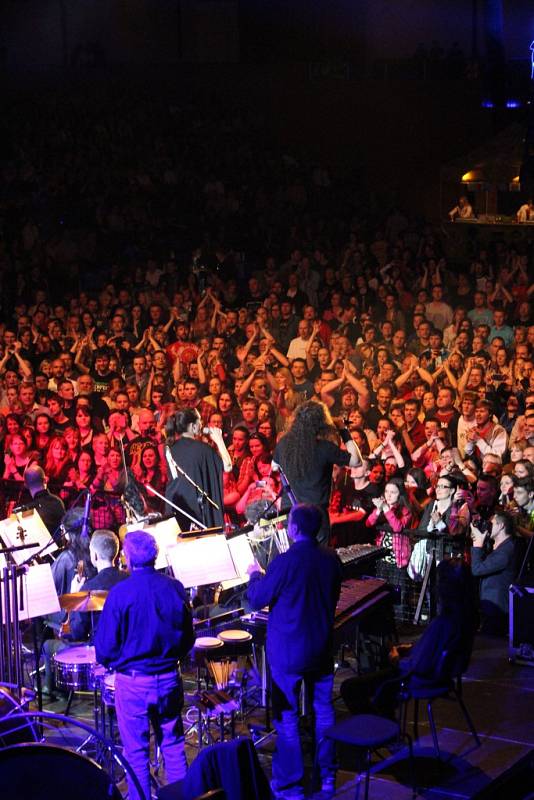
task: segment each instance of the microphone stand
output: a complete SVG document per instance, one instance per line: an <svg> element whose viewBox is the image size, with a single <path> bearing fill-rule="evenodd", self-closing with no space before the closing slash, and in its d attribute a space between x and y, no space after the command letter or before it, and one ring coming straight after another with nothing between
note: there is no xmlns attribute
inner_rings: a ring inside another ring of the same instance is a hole
<svg viewBox="0 0 534 800"><path fill-rule="evenodd" d="M177 511L181 514L185 516L195 524L197 525L199 529L205 530L209 529L205 524L200 522L192 516L187 512L175 504L167 498L161 494L148 483L144 484L145 488L165 502L168 505Z"/></svg>
<svg viewBox="0 0 534 800"><path fill-rule="evenodd" d="M277 468L278 469L274 470L279 472L282 486L283 490L280 494L286 493L290 501L291 506L296 505L298 501L291 488L288 480L286 475L281 466L277 463Z"/></svg>

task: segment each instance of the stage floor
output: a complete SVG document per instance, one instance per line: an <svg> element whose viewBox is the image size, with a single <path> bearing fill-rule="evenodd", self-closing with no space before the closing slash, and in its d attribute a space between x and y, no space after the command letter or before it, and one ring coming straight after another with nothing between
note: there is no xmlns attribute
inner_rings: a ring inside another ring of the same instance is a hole
<svg viewBox="0 0 534 800"><path fill-rule="evenodd" d="M420 739L415 748L417 781L420 795L432 798L469 798L514 764L534 747L534 667L509 664L505 640L479 636L476 640L470 668L464 680L464 699L482 741L482 747L477 748L456 703L443 700L435 701L434 710L443 762L435 760L425 706L421 704L419 729ZM412 796L408 766L404 750L377 766L371 781L370 795L374 799L403 800ZM355 768L351 753L341 752L336 797L340 800L353 799L355 791ZM79 695L72 704L71 715L91 723L92 707L88 697ZM272 751L275 744L274 736L258 747L261 763L270 777ZM64 712L65 700L45 704L45 710ZM259 709L247 719L247 723L262 723L263 711ZM336 703L336 715L339 720L348 713L339 699ZM343 668L336 675L336 686L352 673ZM412 640L417 630L405 630L401 640ZM195 759L196 749L188 745L188 760ZM311 775L311 754L306 752L308 768ZM504 793L505 800L515 800L510 794ZM321 798L320 793L315 795L310 791L310 797ZM240 732L248 733L245 725Z"/></svg>

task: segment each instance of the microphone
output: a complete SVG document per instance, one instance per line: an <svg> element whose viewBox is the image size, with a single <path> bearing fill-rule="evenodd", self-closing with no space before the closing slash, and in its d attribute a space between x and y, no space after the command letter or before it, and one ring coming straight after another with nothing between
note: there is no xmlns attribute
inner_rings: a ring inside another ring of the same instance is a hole
<svg viewBox="0 0 534 800"><path fill-rule="evenodd" d="M92 495L91 497L91 493L88 489L85 502L83 518L81 530L81 537L86 540L90 539L89 538L89 522L91 503Z"/></svg>
<svg viewBox="0 0 534 800"><path fill-rule="evenodd" d="M32 510L38 507L39 503L37 500L32 500L25 504L20 505L13 508L12 513L16 514L24 512L28 510Z"/></svg>

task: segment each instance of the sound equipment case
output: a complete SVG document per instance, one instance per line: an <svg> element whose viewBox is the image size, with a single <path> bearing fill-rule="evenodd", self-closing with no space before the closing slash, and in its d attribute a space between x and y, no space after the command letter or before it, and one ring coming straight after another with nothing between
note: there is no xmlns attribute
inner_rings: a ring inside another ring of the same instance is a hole
<svg viewBox="0 0 534 800"><path fill-rule="evenodd" d="M534 666L534 587L511 584L509 592L509 661Z"/></svg>

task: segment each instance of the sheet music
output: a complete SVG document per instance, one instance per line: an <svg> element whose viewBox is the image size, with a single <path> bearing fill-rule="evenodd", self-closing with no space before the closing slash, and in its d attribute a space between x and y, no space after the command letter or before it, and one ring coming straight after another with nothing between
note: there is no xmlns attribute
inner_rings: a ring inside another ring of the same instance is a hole
<svg viewBox="0 0 534 800"><path fill-rule="evenodd" d="M211 584L238 578L236 567L227 541L223 535L212 535L183 541L167 551L169 562L175 577L181 581L186 588Z"/></svg>
<svg viewBox="0 0 534 800"><path fill-rule="evenodd" d="M29 567L27 572L21 577L17 578L18 600L18 613L20 621L59 612L60 608L58 596L55 587L50 564L45 563Z"/></svg>
<svg viewBox="0 0 534 800"><path fill-rule="evenodd" d="M39 547L16 551L11 554L15 563L19 565L28 559L31 555L35 555L41 548L48 544L47 548L39 555L44 556L55 552L58 548L57 544L51 539L50 533L36 509L14 515L0 521L0 535L7 547L14 547L25 543L38 544Z"/></svg>
<svg viewBox="0 0 534 800"><path fill-rule="evenodd" d="M149 533L155 538L158 545L158 556L155 565L155 570L164 569L169 566L168 551L177 545L180 529L177 521L174 517L149 525L137 523L133 523L127 526L127 531L143 530Z"/></svg>
<svg viewBox="0 0 534 800"><path fill-rule="evenodd" d="M260 568L255 558L247 535L243 534L234 537L228 540L228 546L238 574L238 578L230 580L222 581L221 584L223 589L229 589L249 581L249 576L248 571L250 567L255 567L259 572Z"/></svg>

